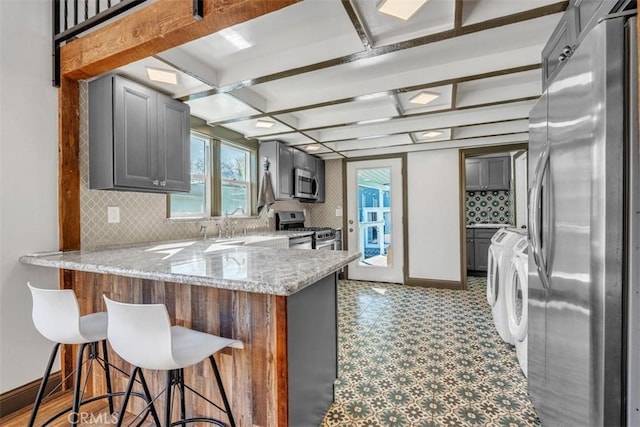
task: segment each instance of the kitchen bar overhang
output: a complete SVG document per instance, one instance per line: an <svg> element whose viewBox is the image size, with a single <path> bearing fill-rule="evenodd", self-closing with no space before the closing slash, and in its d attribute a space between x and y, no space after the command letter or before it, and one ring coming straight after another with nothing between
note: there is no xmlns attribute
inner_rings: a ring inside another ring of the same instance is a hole
<svg viewBox="0 0 640 427"><path fill-rule="evenodd" d="M360 255L356 252L278 249L237 245L222 241L200 239L61 253L25 255L19 260L26 264L61 269L79 298L81 315L105 310L102 295L118 301L138 303L165 303L173 324L243 341L245 348L241 350L226 350L216 355L225 387L229 387L231 404L238 425L319 425L334 396L333 388L337 375L337 271ZM219 404L212 372L203 364L186 371L189 383L201 385L200 392ZM104 391L104 381L96 373L86 391L97 395ZM158 393L164 386L163 376L148 372L152 393ZM111 352L109 357L119 369L130 373L131 367ZM203 405L189 409L194 415L217 416ZM117 375L114 382L114 388L124 389L127 380L124 375ZM136 402L132 410L142 410L142 402Z"/></svg>

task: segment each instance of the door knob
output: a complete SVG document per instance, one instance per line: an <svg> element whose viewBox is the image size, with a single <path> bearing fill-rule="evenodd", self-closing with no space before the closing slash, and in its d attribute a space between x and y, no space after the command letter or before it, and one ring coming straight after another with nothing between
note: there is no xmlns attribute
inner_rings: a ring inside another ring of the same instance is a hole
<svg viewBox="0 0 640 427"><path fill-rule="evenodd" d="M353 232L353 228L349 228L349 232Z"/></svg>
<svg viewBox="0 0 640 427"><path fill-rule="evenodd" d="M348 220L349 224L353 224L353 220L349 220L349 222Z"/></svg>

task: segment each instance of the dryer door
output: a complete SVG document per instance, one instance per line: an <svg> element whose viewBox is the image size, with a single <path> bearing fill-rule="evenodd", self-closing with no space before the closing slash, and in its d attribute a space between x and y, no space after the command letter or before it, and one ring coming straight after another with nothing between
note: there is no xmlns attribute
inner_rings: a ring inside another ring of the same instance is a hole
<svg viewBox="0 0 640 427"><path fill-rule="evenodd" d="M512 270L510 279L507 285L506 299L507 307L507 314L510 332L515 340L522 342L526 336L527 332L528 305L527 288L527 263L521 257L515 256L512 261Z"/></svg>
<svg viewBox="0 0 640 427"><path fill-rule="evenodd" d="M496 303L499 290L500 279L499 268L498 269L499 260L497 256L499 251L493 243L489 248L488 256L487 277L487 300L490 306L490 307L494 307Z"/></svg>

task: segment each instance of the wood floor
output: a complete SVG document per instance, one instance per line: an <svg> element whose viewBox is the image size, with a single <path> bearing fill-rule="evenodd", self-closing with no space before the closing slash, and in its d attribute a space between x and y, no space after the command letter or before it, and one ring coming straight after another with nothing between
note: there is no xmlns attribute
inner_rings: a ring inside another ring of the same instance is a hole
<svg viewBox="0 0 640 427"><path fill-rule="evenodd" d="M81 412L80 425L86 426L90 425L94 427L103 426L111 426L115 425L117 419L109 414L107 401L97 401L81 406ZM62 392L50 397L41 407L35 425L39 426L51 417L64 409L68 408L72 401L72 391ZM5 427L23 427L27 425L30 417L32 407L30 406L19 411L0 419L0 426ZM68 414L64 414L47 426L56 427L65 427L70 425L67 419ZM138 422L132 415L125 418L124 426ZM141 425L145 427L153 427L154 423L148 419Z"/></svg>

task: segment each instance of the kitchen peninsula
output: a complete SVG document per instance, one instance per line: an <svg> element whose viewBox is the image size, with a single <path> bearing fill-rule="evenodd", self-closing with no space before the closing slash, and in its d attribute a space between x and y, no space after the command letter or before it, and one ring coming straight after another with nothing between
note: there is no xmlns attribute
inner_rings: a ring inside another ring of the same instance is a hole
<svg viewBox="0 0 640 427"><path fill-rule="evenodd" d="M241 350L228 349L216 355L238 426L296 426L319 425L333 398L333 387L337 374L337 271L360 255L356 252L279 249L249 246L239 241L204 240L200 239L51 254L34 254L21 257L22 263L62 269L77 294L82 315L105 310L102 295L121 302L165 303L174 324L242 341L246 347ZM220 403L212 373L205 364L186 371L188 383L197 385L208 398ZM189 405L194 415L220 416L207 405ZM152 392L158 393L163 387L162 375L145 372L152 384ZM103 380L95 375L91 392L100 394L104 387ZM121 369L129 373L130 367L111 352L110 359ZM127 379L116 375L115 387L124 390Z"/></svg>

